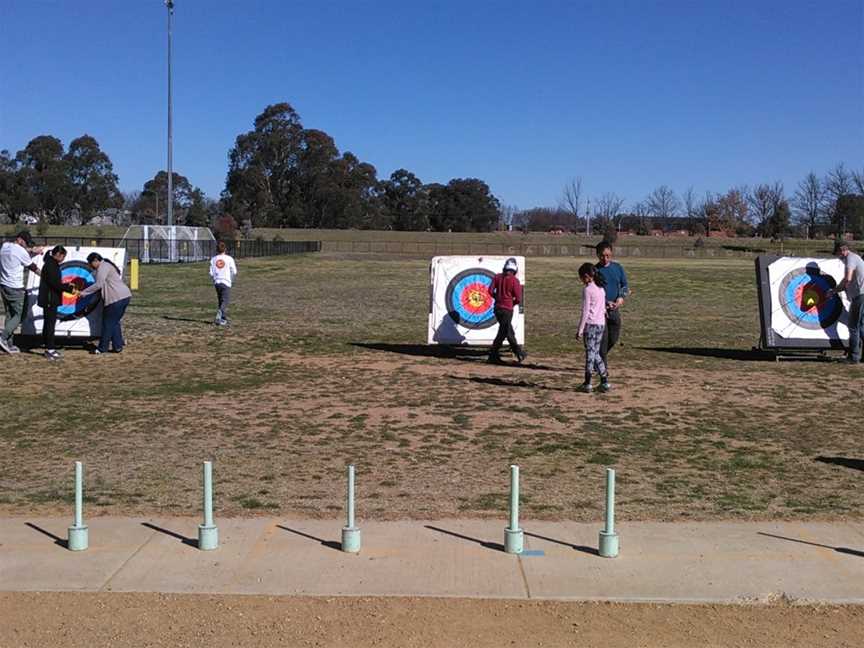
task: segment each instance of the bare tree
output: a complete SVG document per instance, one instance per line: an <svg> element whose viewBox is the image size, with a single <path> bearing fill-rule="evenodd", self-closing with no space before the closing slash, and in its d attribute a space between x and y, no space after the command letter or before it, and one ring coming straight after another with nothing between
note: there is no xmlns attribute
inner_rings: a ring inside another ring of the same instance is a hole
<svg viewBox="0 0 864 648"><path fill-rule="evenodd" d="M823 182L811 171L799 184L792 199L792 204L795 211L797 221L806 227L806 235L808 239L813 236L824 212L825 190Z"/></svg>
<svg viewBox="0 0 864 648"><path fill-rule="evenodd" d="M688 221L688 229L692 235L694 231L695 219L698 214L698 202L693 187L689 186L682 194L682 198L684 213Z"/></svg>
<svg viewBox="0 0 864 648"><path fill-rule="evenodd" d="M669 187L665 185L661 185L649 194L645 201L645 206L652 217L665 221L667 219L677 216L681 207L681 203L673 190Z"/></svg>
<svg viewBox="0 0 864 648"><path fill-rule="evenodd" d="M603 228L606 229L611 224L616 224L616 220L625 200L614 193L605 193L600 198L595 201L596 208L595 212Z"/></svg>
<svg viewBox="0 0 864 648"><path fill-rule="evenodd" d="M829 171L824 181L825 195L825 208L830 221L839 228L842 235L846 230L846 217L845 212L838 214L837 207L837 202L839 198L845 195L853 193L853 176L845 168L844 163L839 163L835 168ZM837 222L839 215L841 222Z"/></svg>
<svg viewBox="0 0 864 648"><path fill-rule="evenodd" d="M500 221L508 232L513 229L514 219L519 210L517 206L513 205L501 205L499 211L499 217Z"/></svg>
<svg viewBox="0 0 864 648"><path fill-rule="evenodd" d="M852 171L852 179L856 190L858 194L864 195L864 168L860 171Z"/></svg>
<svg viewBox="0 0 864 648"><path fill-rule="evenodd" d="M749 208L749 213L751 218L755 223L759 229L760 233L764 234L769 223L776 213L781 203L784 203L784 189L782 183L776 181L773 185L765 184L761 184L754 187L747 193L746 198Z"/></svg>
<svg viewBox="0 0 864 648"><path fill-rule="evenodd" d="M637 220L637 234L642 235L647 235L652 228L652 224L650 218L652 212L648 204L644 201L640 201L635 204L632 209L633 216L635 216Z"/></svg>
<svg viewBox="0 0 864 648"><path fill-rule="evenodd" d="M571 227L575 230L578 226L582 192L582 180L580 176L572 179L564 186L562 198L560 202L560 208L568 213L572 219L572 223ZM590 236L590 223L586 232Z"/></svg>

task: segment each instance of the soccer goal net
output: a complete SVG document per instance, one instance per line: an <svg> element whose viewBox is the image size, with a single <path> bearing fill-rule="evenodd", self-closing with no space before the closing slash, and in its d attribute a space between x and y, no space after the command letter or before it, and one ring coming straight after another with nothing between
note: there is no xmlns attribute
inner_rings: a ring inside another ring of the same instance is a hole
<svg viewBox="0 0 864 648"><path fill-rule="evenodd" d="M201 227L149 225L133 225L128 228L122 239L140 242L140 259L142 263L160 263L200 261L208 259L214 254L215 246L215 237L209 228Z"/></svg>

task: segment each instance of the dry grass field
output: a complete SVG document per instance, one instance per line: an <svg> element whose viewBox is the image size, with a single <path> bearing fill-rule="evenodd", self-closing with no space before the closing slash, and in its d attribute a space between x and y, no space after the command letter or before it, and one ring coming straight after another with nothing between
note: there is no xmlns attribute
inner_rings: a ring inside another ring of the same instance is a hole
<svg viewBox="0 0 864 648"><path fill-rule="evenodd" d="M625 308L623 343L611 353L612 393L598 396L577 393L584 353L573 340L579 296L574 259L528 259L528 366L489 366L477 350L450 351L425 346L428 271L426 260L325 254L243 261L234 295L231 329L211 325L216 301L204 265L146 266L125 322L129 345L122 355L91 356L79 348L68 348L64 362L51 364L35 353L0 357L0 515L49 514L70 511L72 460L86 461L88 514L196 514L200 505L200 461L213 459L218 514L337 517L343 508L343 466L354 461L358 471L358 515L368 519L504 516L508 463L522 466L525 517L597 521L601 513L604 466L618 469L619 519L660 520L859 517L864 499L860 486L864 461L860 440L861 400L849 397L850 385L864 385L864 370L832 363L775 363L749 350L759 340L753 262L700 260L625 260L634 293Z"/></svg>

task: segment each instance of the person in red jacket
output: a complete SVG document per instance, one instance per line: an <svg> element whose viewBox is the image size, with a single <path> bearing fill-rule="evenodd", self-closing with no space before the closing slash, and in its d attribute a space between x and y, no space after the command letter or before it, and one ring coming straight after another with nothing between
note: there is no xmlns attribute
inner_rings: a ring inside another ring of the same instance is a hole
<svg viewBox="0 0 864 648"><path fill-rule="evenodd" d="M516 258L509 258L505 263L502 273L496 274L490 287L490 293L494 300L494 312L499 328L488 359L489 363L501 363L500 349L505 338L520 364L528 356L518 345L512 326L513 308L522 302L522 286L517 277L518 268Z"/></svg>

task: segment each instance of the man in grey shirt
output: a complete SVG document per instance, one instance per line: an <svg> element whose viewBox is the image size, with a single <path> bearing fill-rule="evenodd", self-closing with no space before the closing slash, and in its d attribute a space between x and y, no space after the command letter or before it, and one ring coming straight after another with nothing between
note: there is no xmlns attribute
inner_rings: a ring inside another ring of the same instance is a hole
<svg viewBox="0 0 864 648"><path fill-rule="evenodd" d="M845 269L844 277L838 285L834 292L840 292L845 291L850 302L848 325L849 333L849 353L846 362L857 365L862 359L862 341L864 341L864 261L861 256L851 251L845 241L840 240L835 243L834 254L844 262Z"/></svg>

